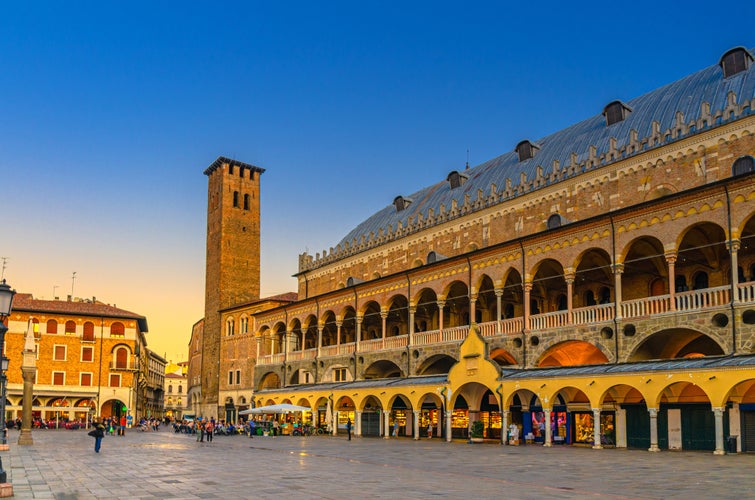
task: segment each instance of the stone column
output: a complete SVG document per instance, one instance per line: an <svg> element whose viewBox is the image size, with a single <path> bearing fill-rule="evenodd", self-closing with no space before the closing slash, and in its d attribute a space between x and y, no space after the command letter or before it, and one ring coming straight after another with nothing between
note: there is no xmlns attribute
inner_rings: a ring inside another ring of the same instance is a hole
<svg viewBox="0 0 755 500"><path fill-rule="evenodd" d="M740 302L739 290L738 261L738 250L740 246L740 241L731 239L730 244L731 273L731 280L733 292L732 301L735 304Z"/></svg>
<svg viewBox="0 0 755 500"><path fill-rule="evenodd" d="M544 423L545 427L545 436L544 447L552 447L552 439L551 416L551 408L545 408L543 409L545 421Z"/></svg>
<svg viewBox="0 0 755 500"><path fill-rule="evenodd" d="M476 303L478 296L478 294L470 289L471 292L469 298L469 305L470 309L469 322L470 325L476 323Z"/></svg>
<svg viewBox="0 0 755 500"><path fill-rule="evenodd" d="M665 255L666 260L668 265L669 283L669 301L670 299L669 310L672 311L676 311L675 292L675 262L677 257L676 253L670 253Z"/></svg>
<svg viewBox="0 0 755 500"><path fill-rule="evenodd" d="M331 425L332 431L332 435L335 436L337 435L337 430L338 416L339 412L337 410L333 410L332 415L332 421Z"/></svg>
<svg viewBox="0 0 755 500"><path fill-rule="evenodd" d="M390 410L383 410L383 414L384 420L383 425L383 437L387 440L390 436L390 429L389 422L390 414Z"/></svg>
<svg viewBox="0 0 755 500"><path fill-rule="evenodd" d="M653 452L659 452L660 450L658 446L658 435L657 418L658 408L647 408L650 416L650 447L648 451Z"/></svg>
<svg viewBox="0 0 755 500"><path fill-rule="evenodd" d="M714 407L713 409L715 421L715 446L714 455L724 455L725 453L724 447L723 424L723 416L726 408L720 407Z"/></svg>
<svg viewBox="0 0 755 500"><path fill-rule="evenodd" d="M256 358L254 359L259 359L261 351L262 338L261 336L257 336L256 339Z"/></svg>
<svg viewBox="0 0 755 500"><path fill-rule="evenodd" d="M574 273L568 273L564 275L567 286L567 316L569 324L573 324L573 286L575 279Z"/></svg>
<svg viewBox="0 0 755 500"><path fill-rule="evenodd" d="M616 411L616 448L627 448L626 422L626 409L617 408Z"/></svg>
<svg viewBox="0 0 755 500"><path fill-rule="evenodd" d="M451 443L452 439L452 412L446 404L445 421L446 441Z"/></svg>
<svg viewBox="0 0 755 500"><path fill-rule="evenodd" d="M413 430L414 440L419 440L420 438L419 433L420 429L419 426L419 422L420 410L413 410Z"/></svg>
<svg viewBox="0 0 755 500"><path fill-rule="evenodd" d="M594 440L593 449L602 449L601 434L601 408L592 408L594 424Z"/></svg>
<svg viewBox="0 0 755 500"><path fill-rule="evenodd" d="M502 332L501 323L502 313L501 309L502 307L502 301L503 289L496 288L494 291L496 298L496 311L497 333L499 336Z"/></svg>
<svg viewBox="0 0 755 500"><path fill-rule="evenodd" d="M22 367L23 389L22 425L18 441L18 445L33 445L33 441L31 428L32 420L33 386L36 371L36 367ZM99 415L99 407L96 414Z"/></svg>
<svg viewBox="0 0 755 500"><path fill-rule="evenodd" d="M622 310L621 306L622 298L622 276L624 268L624 264L616 264L613 266L614 276L614 290L616 310L616 319L618 320L622 319Z"/></svg>
<svg viewBox="0 0 755 500"><path fill-rule="evenodd" d="M408 308L409 315L409 319L408 332L409 332L408 343L409 347L414 345L414 326L415 320L416 306L410 304Z"/></svg>
<svg viewBox="0 0 755 500"><path fill-rule="evenodd" d="M361 437L361 416L362 412L359 410L355 410L355 415L353 433L354 431L354 437Z"/></svg>
<svg viewBox="0 0 755 500"><path fill-rule="evenodd" d="M363 316L361 315L357 315L356 318L356 343L355 348L357 352L359 351L359 347L361 339L361 328L363 320Z"/></svg>
<svg viewBox="0 0 755 500"><path fill-rule="evenodd" d="M525 331L529 331L530 327L529 321L530 317L530 303L531 291L534 285L530 282L525 282L523 285L524 297L523 301L524 311L523 323L523 327Z"/></svg>
<svg viewBox="0 0 755 500"><path fill-rule="evenodd" d="M337 337L336 341L337 341L336 345L339 346L340 346L341 340L341 333L342 321L336 321L337 333Z"/></svg>
<svg viewBox="0 0 755 500"><path fill-rule="evenodd" d="M437 300L436 302L439 312L439 329L441 332L441 336L442 338L443 322L443 315L444 317L443 311L445 304L445 300Z"/></svg>
<svg viewBox="0 0 755 500"><path fill-rule="evenodd" d="M323 326L319 324L318 323L317 330L317 357L320 357L321 353L322 343L322 338Z"/></svg>
<svg viewBox="0 0 755 500"><path fill-rule="evenodd" d="M501 437L503 444L508 444L507 434L508 432L508 423L510 411L505 409L502 413L502 427L501 432L502 436Z"/></svg>

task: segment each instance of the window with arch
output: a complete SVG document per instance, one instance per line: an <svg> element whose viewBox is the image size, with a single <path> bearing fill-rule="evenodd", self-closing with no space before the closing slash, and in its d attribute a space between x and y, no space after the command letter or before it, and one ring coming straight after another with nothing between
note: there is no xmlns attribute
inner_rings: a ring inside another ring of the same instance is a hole
<svg viewBox="0 0 755 500"><path fill-rule="evenodd" d="M125 328L123 324L119 322L115 322L111 325L110 330L110 336L113 337L124 337L125 335Z"/></svg>
<svg viewBox="0 0 755 500"><path fill-rule="evenodd" d="M49 334L57 334L58 332L58 323L55 319L51 319L47 321L46 328L46 332Z"/></svg>
<svg viewBox="0 0 755 500"><path fill-rule="evenodd" d="M585 303L585 306L591 306L596 305L596 302L594 292L591 290L587 290L585 293L584 299Z"/></svg>
<svg viewBox="0 0 755 500"><path fill-rule="evenodd" d="M552 214L547 220L547 229L554 229L560 227L562 224L562 219L560 215L558 214Z"/></svg>
<svg viewBox="0 0 755 500"><path fill-rule="evenodd" d="M240 334L244 334L248 333L248 318L245 316L241 318L240 323Z"/></svg>
<svg viewBox="0 0 755 500"><path fill-rule="evenodd" d="M73 335L76 334L76 324L74 321L70 320L65 323L65 334L69 335Z"/></svg>
<svg viewBox="0 0 755 500"><path fill-rule="evenodd" d="M94 324L91 322L86 322L83 327L83 333L82 340L84 341L88 341L92 342L95 340L94 333Z"/></svg>
<svg viewBox="0 0 755 500"><path fill-rule="evenodd" d="M732 166L732 175L735 176L746 174L755 171L755 161L752 156L745 156L737 159Z"/></svg>
<svg viewBox="0 0 755 500"><path fill-rule="evenodd" d="M178 385L178 393L181 394L182 394L183 391L181 390L183 389L182 385Z"/></svg>
<svg viewBox="0 0 755 500"><path fill-rule="evenodd" d="M119 347L115 349L114 358L114 364L115 368L124 369L128 368L129 350L125 347Z"/></svg>
<svg viewBox="0 0 755 500"><path fill-rule="evenodd" d="M227 336L231 336L235 335L235 326L233 318L229 318L226 323L226 334Z"/></svg>
<svg viewBox="0 0 755 500"><path fill-rule="evenodd" d="M170 385L168 387L168 393L173 393L173 387L174 386Z"/></svg>

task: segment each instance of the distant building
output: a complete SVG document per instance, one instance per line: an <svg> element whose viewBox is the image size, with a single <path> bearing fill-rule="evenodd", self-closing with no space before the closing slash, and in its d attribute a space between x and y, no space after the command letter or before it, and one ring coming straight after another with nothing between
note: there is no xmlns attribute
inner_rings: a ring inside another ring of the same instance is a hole
<svg viewBox="0 0 755 500"><path fill-rule="evenodd" d="M200 320L193 325L190 341L188 346L189 350L189 356L187 372L187 382L188 386L187 393L187 399L188 413L195 415L202 415L201 403L202 389L202 364L203 360L202 351L202 336L204 325L204 320Z"/></svg>
<svg viewBox="0 0 755 500"><path fill-rule="evenodd" d="M164 393L165 397L164 410L164 416L180 420L187 411L188 405L188 379L187 375L188 369L188 362L182 362L175 364L169 361L165 368L164 385Z"/></svg>
<svg viewBox="0 0 755 500"><path fill-rule="evenodd" d="M15 297L6 335L6 354L9 358L7 417L21 417L22 399L21 354L28 325L32 326L35 335L37 354L37 372L34 388L33 415L45 419L65 418L72 419L83 419L90 415L119 416L128 411L135 411L137 406L137 375L139 367L138 354L146 350L144 334L148 331L147 320L144 316L91 299L47 300L36 299L29 293L18 293Z"/></svg>
<svg viewBox="0 0 755 500"><path fill-rule="evenodd" d="M144 401L145 405L142 415L146 417L151 417L162 418L164 415L164 391L166 360L154 352L148 349L147 352L147 368L144 372L145 376L144 393L145 397Z"/></svg>

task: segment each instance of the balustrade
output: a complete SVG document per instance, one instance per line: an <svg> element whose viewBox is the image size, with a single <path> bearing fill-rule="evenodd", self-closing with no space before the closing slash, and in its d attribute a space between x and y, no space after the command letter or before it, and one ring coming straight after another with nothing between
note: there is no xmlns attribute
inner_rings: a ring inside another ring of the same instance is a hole
<svg viewBox="0 0 755 500"><path fill-rule="evenodd" d="M751 281L746 283L741 283L738 288L739 288L739 302L755 302L755 281Z"/></svg>
<svg viewBox="0 0 755 500"><path fill-rule="evenodd" d="M530 330L542 330L560 327L564 326L568 324L568 311L564 310L558 311L534 315L530 317Z"/></svg>
<svg viewBox="0 0 755 500"><path fill-rule="evenodd" d="M719 287L676 293L675 300L676 310L681 312L698 310L713 307L717 307L725 305L730 302L730 286Z"/></svg>
<svg viewBox="0 0 755 500"><path fill-rule="evenodd" d="M621 305L622 316L624 319L647 316L665 313L669 310L669 295L662 295L653 297L623 301L622 300Z"/></svg>
<svg viewBox="0 0 755 500"><path fill-rule="evenodd" d="M572 314L572 319L573 323L578 325L604 322L613 320L614 314L614 303L603 304L573 309Z"/></svg>

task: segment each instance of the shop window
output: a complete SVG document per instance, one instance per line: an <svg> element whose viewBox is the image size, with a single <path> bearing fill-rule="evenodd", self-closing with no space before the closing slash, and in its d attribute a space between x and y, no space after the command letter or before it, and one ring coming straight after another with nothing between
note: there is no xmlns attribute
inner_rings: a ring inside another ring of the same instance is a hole
<svg viewBox="0 0 755 500"><path fill-rule="evenodd" d="M67 346L63 345L54 345L53 354L53 361L66 361Z"/></svg>
<svg viewBox="0 0 755 500"><path fill-rule="evenodd" d="M83 327L83 333L82 340L85 341L93 342L95 340L94 335L94 324L91 322L86 322Z"/></svg>
<svg viewBox="0 0 755 500"><path fill-rule="evenodd" d="M56 320L52 319L47 321L46 330L47 334L57 334L58 332L58 323Z"/></svg>
<svg viewBox="0 0 755 500"><path fill-rule="evenodd" d="M112 387L120 387L121 385L121 375L119 374L110 374L109 379L109 386Z"/></svg>
<svg viewBox="0 0 755 500"><path fill-rule="evenodd" d="M65 385L65 372L52 372L52 384L55 385Z"/></svg>
<svg viewBox="0 0 755 500"><path fill-rule="evenodd" d="M91 362L93 361L93 357L94 351L93 347L82 347L81 354L81 360L84 362Z"/></svg>
<svg viewBox="0 0 755 500"><path fill-rule="evenodd" d="M125 337L125 328L123 324L119 322L115 322L111 325L110 330L110 336L113 337Z"/></svg>
<svg viewBox="0 0 755 500"><path fill-rule="evenodd" d="M78 385L85 386L92 386L92 373L80 373L80 384Z"/></svg>
<svg viewBox="0 0 755 500"><path fill-rule="evenodd" d="M755 171L755 161L752 156L745 156L736 160L732 166L732 175L735 176L746 174Z"/></svg>
<svg viewBox="0 0 755 500"><path fill-rule="evenodd" d="M76 324L74 321L70 320L65 323L65 334L70 335L75 335L76 333Z"/></svg>

